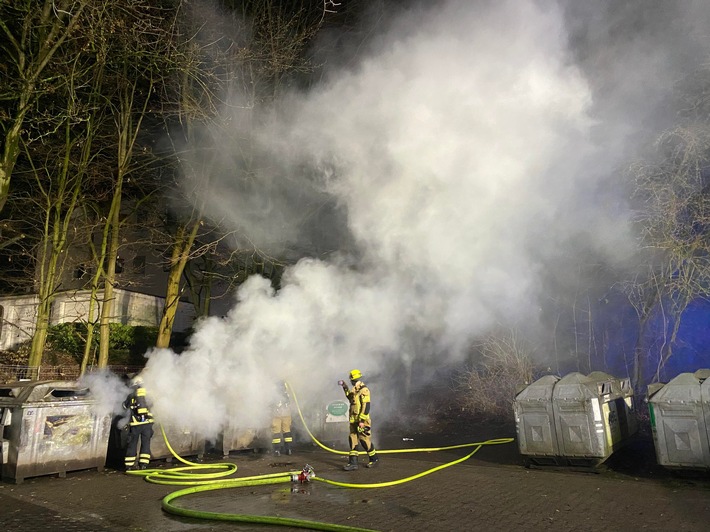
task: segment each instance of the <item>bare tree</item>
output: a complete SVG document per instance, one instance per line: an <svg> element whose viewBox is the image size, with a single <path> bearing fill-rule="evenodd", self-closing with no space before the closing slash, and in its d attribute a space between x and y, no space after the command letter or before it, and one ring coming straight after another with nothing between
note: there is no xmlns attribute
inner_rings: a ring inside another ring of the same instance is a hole
<svg viewBox="0 0 710 532"><path fill-rule="evenodd" d="M168 105L172 102L173 116L167 117L171 122L169 129L183 190L186 196L201 198L189 207L186 197L173 198L173 205L184 205L179 211L175 208L172 227L167 227L170 237L169 274L166 289L166 300L157 341L159 347L168 347L178 303L184 290L183 277L188 262L213 252L225 238L225 232L217 230L219 222L205 218L204 191L209 188L218 154L214 152L212 135L228 135L228 117L221 112L230 104L224 99L236 91L240 93L248 108L255 109L274 100L287 76L311 70L304 52L305 48L318 31L325 13L323 4L305 1L286 5L277 1L242 2L241 9L232 11L232 24L242 30L234 34L224 31L215 19L201 19L195 11L181 12L173 27L173 66L176 71L164 100ZM193 282L198 278L193 275L191 287L194 295L197 288ZM203 193L193 194L191 188L200 189ZM244 141L235 138L235 146Z"/></svg>
<svg viewBox="0 0 710 532"><path fill-rule="evenodd" d="M142 156L151 152L141 135L145 133L145 122L151 120L153 113L151 107L158 92L155 88L160 85L167 51L166 42L168 37L163 18L165 14L159 7L153 7L151 2L145 0L126 3L116 3L110 13L112 34L108 51L107 76L112 88L111 92L105 92L105 103L108 107L114 122L114 172L112 185L112 198L106 215L104 233L106 241L103 286L99 324L99 348L98 367L104 367L108 364L110 323L114 313L114 287L116 283L116 263L120 246L121 218L124 189L133 175L146 171L147 167Z"/></svg>
<svg viewBox="0 0 710 532"><path fill-rule="evenodd" d="M533 377L532 349L514 330L493 332L472 348L478 353L479 361L460 374L455 384L455 390L460 394L460 407L469 413L489 417L504 418L509 417L512 411L512 402L519 386L532 383Z"/></svg>
<svg viewBox="0 0 710 532"><path fill-rule="evenodd" d="M645 349L641 342L648 325L655 313L660 316L662 331L659 359L653 372L653 381L659 380L664 366L672 356L684 312L692 302L698 299L707 299L710 294L710 126L707 120L708 103L704 101L710 81L706 72L701 77L705 90L689 94L691 103L680 116L679 125L661 135L654 145L654 155L647 161L633 165L631 172L634 179L637 213L636 222L639 229L647 269L637 274L633 281L627 284L627 292L639 316L640 327L634 362L635 368L633 376L636 386L643 382L647 361Z"/></svg>
<svg viewBox="0 0 710 532"><path fill-rule="evenodd" d="M163 114L175 164L172 170L186 182L190 182L196 187L209 187L210 175L215 154L208 143L201 142L200 131L219 118L219 104L218 93L228 77L229 63L241 53L241 46L224 35L212 34L211 25L214 21L200 19L199 11L191 11L188 6L181 6L170 28L170 78L163 95L164 109ZM156 342L157 347L167 347L170 343L175 318L183 289L181 280L188 261L210 252L209 244L195 251L194 247L201 235L211 231L204 227L204 204L190 205L176 179L170 179L164 190L165 197L171 201L171 213L166 218L163 234L159 238L169 247L167 261L169 269L166 285L166 295Z"/></svg>
<svg viewBox="0 0 710 532"><path fill-rule="evenodd" d="M58 282L67 257L67 249L71 238L70 231L81 196L87 168L90 161L93 134L90 116L85 123L78 123L70 110L67 115L63 129L64 137L64 156L50 151L40 167L34 166L33 171L36 177L37 211L42 213L42 223L41 238L35 254L38 263L36 281L39 303L31 352L28 364L32 366L41 365L52 303L59 286ZM73 158L71 153L77 145L79 153ZM27 156L31 162L33 157L28 149ZM56 156L58 164L53 163Z"/></svg>
<svg viewBox="0 0 710 532"><path fill-rule="evenodd" d="M24 154L23 164L32 178L27 180L25 188L34 213L40 216L28 219L39 221L33 236L38 240L32 254L36 261L35 287L38 295L38 306L32 343L28 364L35 367L41 364L46 341L52 303L59 288L62 271L67 258L67 250L74 235L71 231L75 226L75 213L82 200L90 174L89 169L94 156L93 143L102 115L97 97L101 83L102 56L94 52L80 53L88 42L95 42L94 28L101 22L101 17L91 20L95 23L74 30L75 37L61 51L54 54L53 72L64 80L63 84L55 87L52 96L44 99L44 112L34 114L32 124L27 127L27 134L20 140Z"/></svg>
<svg viewBox="0 0 710 532"><path fill-rule="evenodd" d="M41 4L28 0L3 0L0 4L0 31L4 36L0 50L0 70L4 79L0 100L7 103L0 110L0 122L3 138L3 147L0 156L0 212L7 201L13 171L21 150L21 142L25 120L33 105L39 98L54 91L57 86L64 83L63 78L56 76L53 62L64 48L73 46L71 39L77 30L87 24L86 14L94 3L88 0L46 0Z"/></svg>

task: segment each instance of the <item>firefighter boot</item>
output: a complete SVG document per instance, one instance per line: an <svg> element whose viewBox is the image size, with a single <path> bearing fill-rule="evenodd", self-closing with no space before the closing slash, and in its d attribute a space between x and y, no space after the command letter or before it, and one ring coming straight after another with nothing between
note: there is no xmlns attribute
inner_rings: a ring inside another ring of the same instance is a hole
<svg viewBox="0 0 710 532"><path fill-rule="evenodd" d="M376 455L371 456L368 464L366 464L366 467L369 468L375 467L377 466L379 461L379 457L375 454Z"/></svg>
<svg viewBox="0 0 710 532"><path fill-rule="evenodd" d="M350 457L349 455L349 460L348 464L344 466L343 470L348 471L357 470L358 468L358 459L357 455L351 455Z"/></svg>

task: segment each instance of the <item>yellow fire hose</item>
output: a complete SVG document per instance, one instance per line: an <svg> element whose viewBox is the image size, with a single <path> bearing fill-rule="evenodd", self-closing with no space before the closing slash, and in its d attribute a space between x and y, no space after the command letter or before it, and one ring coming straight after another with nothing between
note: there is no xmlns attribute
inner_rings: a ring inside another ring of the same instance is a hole
<svg viewBox="0 0 710 532"><path fill-rule="evenodd" d="M200 464L190 462L177 455L169 443L163 427L161 426L162 435L171 454L185 466L165 470L155 469L128 471L127 474L143 476L147 482L166 485L191 486L174 492L164 497L162 507L164 511L179 516L202 519L276 525L315 530L363 532L374 532L372 530L342 525L282 517L210 512L185 508L171 504L174 500L187 495L214 490L250 486L284 483L317 481L335 486L361 489L389 487L411 481L466 461L484 446L511 443L514 438L502 438L466 444L433 448L378 450L378 454L386 454L441 451L465 448L472 448L471 452L463 457L408 477L387 482L365 484L345 483L318 477L308 465L303 470L238 478L225 478L237 472L237 465L232 463ZM328 452L345 455L349 451L339 451L325 446L312 434L303 417L296 395L292 388L287 384L301 420L305 429L315 444Z"/></svg>

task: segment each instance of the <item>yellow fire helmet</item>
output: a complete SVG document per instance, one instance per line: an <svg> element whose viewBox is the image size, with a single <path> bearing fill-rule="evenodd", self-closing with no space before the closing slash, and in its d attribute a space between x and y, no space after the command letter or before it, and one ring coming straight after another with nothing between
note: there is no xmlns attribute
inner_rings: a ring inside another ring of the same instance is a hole
<svg viewBox="0 0 710 532"><path fill-rule="evenodd" d="M351 381L356 381L362 378L362 374L360 370L354 369L350 371L349 377Z"/></svg>

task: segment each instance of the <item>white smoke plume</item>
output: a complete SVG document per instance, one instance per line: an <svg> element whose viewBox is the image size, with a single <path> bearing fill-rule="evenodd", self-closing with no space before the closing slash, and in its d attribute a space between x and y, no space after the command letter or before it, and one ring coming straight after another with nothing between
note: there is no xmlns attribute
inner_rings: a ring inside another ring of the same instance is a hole
<svg viewBox="0 0 710 532"><path fill-rule="evenodd" d="M112 373L107 371L100 371L87 374L80 379L81 385L88 387L91 393L92 403L92 407L97 416L101 417L114 414L124 414L124 418L119 421L119 428L122 428L128 422L129 418L128 412L123 410L122 404L130 392L128 385Z"/></svg>
<svg viewBox="0 0 710 532"><path fill-rule="evenodd" d="M407 368L417 360L433 365L463 358L470 341L496 325L534 325L539 317L540 273L581 233L607 261L623 261L633 250L623 203L609 205L603 189L621 151L607 135L587 72L579 67L570 44L566 12L554 2L494 1L490 2L449 1L401 15L356 66L329 73L328 81L306 95L294 95L281 106L289 112L250 132L259 153L268 155L291 190L311 190L329 197L346 216L351 246L325 260L307 256L288 269L276 294L267 280L252 276L238 291L238 301L226 317L203 320L185 352L152 351L144 375L158 418L215 435L226 425L266 426L277 379L288 379L303 400L341 397L335 382L353 368L362 370L367 381L389 367ZM301 219L300 206L273 196L273 203L264 200L275 176L264 176L263 188L246 199L236 191L234 171L226 166L215 189L205 192L215 218L226 219L258 244L293 238ZM387 414L382 399L387 382L372 383L374 424ZM279 205L275 219L236 205ZM295 169L316 168L305 182ZM239 149L225 142L221 147L226 155ZM614 146L611 157L601 151Z"/></svg>

